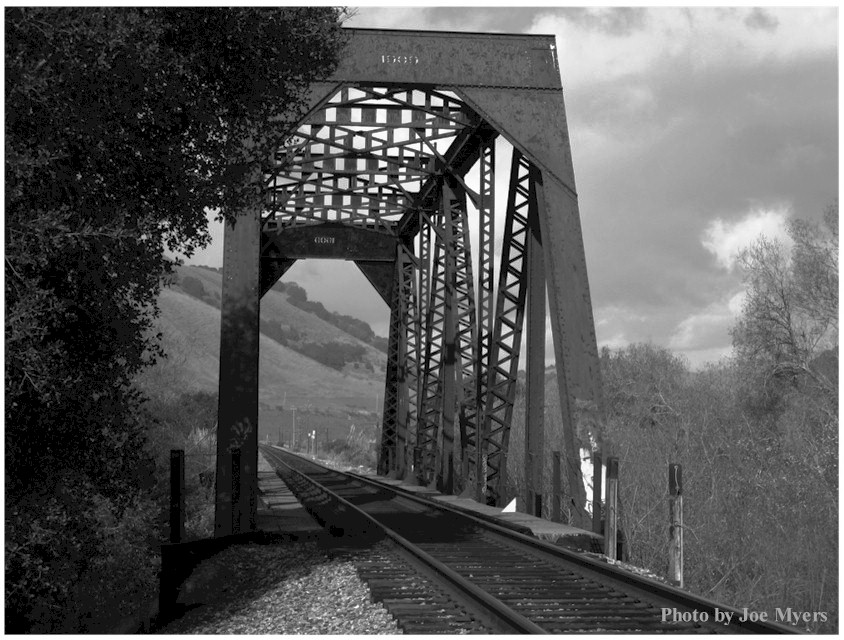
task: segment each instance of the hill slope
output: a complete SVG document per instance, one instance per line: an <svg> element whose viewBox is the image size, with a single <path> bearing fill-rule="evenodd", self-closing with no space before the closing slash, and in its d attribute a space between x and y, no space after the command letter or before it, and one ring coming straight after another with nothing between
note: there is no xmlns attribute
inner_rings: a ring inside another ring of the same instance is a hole
<svg viewBox="0 0 844 640"><path fill-rule="evenodd" d="M378 422L383 394L386 354L370 345L291 303L285 293L270 290L261 301L262 330L275 322L298 339L293 346L308 344L346 345L357 355L357 361L347 363L339 369L324 364L262 333L260 343L259 376L259 436L289 441L294 423L300 440L306 431L317 430L319 440L346 437L352 425L373 429ZM145 392L160 399L177 400L181 394L202 391L216 394L219 371L221 273L198 267L179 267L177 284L164 289L159 296L161 315L157 323L167 357L139 377L138 384Z"/></svg>

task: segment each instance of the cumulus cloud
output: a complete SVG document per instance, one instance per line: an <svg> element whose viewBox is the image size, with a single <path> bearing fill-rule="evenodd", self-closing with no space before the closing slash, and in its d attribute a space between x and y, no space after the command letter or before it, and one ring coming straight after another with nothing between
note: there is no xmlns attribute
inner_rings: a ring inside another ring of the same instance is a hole
<svg viewBox="0 0 844 640"><path fill-rule="evenodd" d="M716 360L729 354L731 338L729 333L741 311L745 295L743 289L702 309L692 313L680 321L668 341L669 348L685 355L694 367L708 361Z"/></svg>
<svg viewBox="0 0 844 640"><path fill-rule="evenodd" d="M810 9L778 8L664 8L642 9L589 7L584 9L549 10L534 21L532 33L556 33L563 80L568 86L608 81L652 71L662 64L682 62L694 71L720 66L749 66L767 60L783 61L837 49L837 10L831 7Z"/></svg>
<svg viewBox="0 0 844 640"><path fill-rule="evenodd" d="M761 236L787 243L789 239L786 230L786 225L789 215L788 209L784 208L754 210L738 221L731 222L718 218L711 221L706 227L701 241L703 246L714 255L719 265L728 270L732 270L736 263L736 259L741 250L749 246Z"/></svg>
<svg viewBox="0 0 844 640"><path fill-rule="evenodd" d="M727 303L727 307L732 314L736 317L738 317L743 309L746 298L746 291L742 290L731 297Z"/></svg>
<svg viewBox="0 0 844 640"><path fill-rule="evenodd" d="M597 344L599 348L607 347L611 349L617 349L622 348L631 343L643 340L640 336L644 334L648 325L653 329L652 318L649 314L643 313L638 309L625 305L613 305L596 306L594 310L594 315Z"/></svg>
<svg viewBox="0 0 844 640"><path fill-rule="evenodd" d="M621 349L627 346L631 342L624 333L617 333L605 339L598 340L598 348L602 350L605 346L610 349Z"/></svg>

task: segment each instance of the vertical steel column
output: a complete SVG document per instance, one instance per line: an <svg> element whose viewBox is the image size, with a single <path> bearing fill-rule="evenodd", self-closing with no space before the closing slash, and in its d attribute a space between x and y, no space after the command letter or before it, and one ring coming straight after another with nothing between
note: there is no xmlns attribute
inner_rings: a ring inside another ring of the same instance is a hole
<svg viewBox="0 0 844 640"><path fill-rule="evenodd" d="M443 347L445 326L446 280L444 272L446 252L443 240L443 231L438 224L434 224L429 216L423 213L426 225L434 234L434 244L431 259L431 272L425 283L428 291L424 330L425 339L424 350L425 355L421 364L422 370L422 396L417 444L421 451L421 481L427 485L437 480L438 459L441 452L438 445L443 408L443 378L441 370L443 358Z"/></svg>
<svg viewBox="0 0 844 640"><path fill-rule="evenodd" d="M487 385L487 374L490 364L490 345L493 323L494 245L495 213L495 140L493 139L483 146L479 154L479 167L480 181L478 210L479 216L478 314L478 353L476 377L477 389L477 414L476 455L473 469L469 468L467 480L470 480L474 472L475 489L475 499L480 502L486 494L487 456L486 442L487 434L484 429Z"/></svg>
<svg viewBox="0 0 844 640"><path fill-rule="evenodd" d="M566 352L563 346L566 342L563 334L562 317L554 317L563 302L560 290L564 286L562 269L555 263L559 258L550 244L553 240L550 217L546 204L546 189L542 173L537 171L536 184L536 195L540 224L543 229L542 235L546 240L544 251L546 270L549 275L549 286L551 305L551 322L555 348L555 360L561 411L565 471L567 482L567 494L573 507L573 525L585 528L589 528L588 515L585 511L586 494L581 469L580 450L575 433L576 429L573 407L572 385L568 375L571 368L566 361ZM596 369L593 375L599 377L596 360ZM591 317L591 306L586 305L589 309Z"/></svg>
<svg viewBox="0 0 844 640"><path fill-rule="evenodd" d="M382 420L381 440L377 465L378 475L389 475L397 470L397 452L399 436L398 432L399 410L400 399L404 391L405 381L401 379L399 371L401 359L401 311L400 307L401 287L401 267L397 259L395 270L390 318L384 398Z"/></svg>
<svg viewBox="0 0 844 640"><path fill-rule="evenodd" d="M221 322L215 518L215 537L224 536L236 531L254 530L256 510L258 441L258 373L260 328L259 317L259 273L261 210L257 207L246 211L225 224ZM239 487L233 487L231 453L236 448L242 452ZM235 494L240 496L236 503L232 498Z"/></svg>
<svg viewBox="0 0 844 640"><path fill-rule="evenodd" d="M446 179L443 196L451 202L451 232L450 254L454 264L456 376L456 399L459 424L459 449L455 459L456 491L464 491L467 487L470 465L474 466L477 444L478 420L477 382L478 354L477 325L471 247L465 189L455 180ZM469 495L474 495L474 483L469 490Z"/></svg>
<svg viewBox="0 0 844 640"><path fill-rule="evenodd" d="M537 168L531 167L529 206L529 226L526 249L527 275L527 367L525 417L525 448L526 513L542 518L542 506L544 459L545 356L546 314L544 258L539 223L536 186Z"/></svg>
<svg viewBox="0 0 844 640"><path fill-rule="evenodd" d="M401 343L399 353L399 374L404 383L404 390L399 399L398 412L399 433L404 435L405 440L402 447L397 452L398 459L397 472L399 478L408 478L412 461L407 458L412 452L416 443L415 432L418 418L419 338L419 330L416 288L418 263L410 248L400 244L398 248L397 265L400 279L399 318Z"/></svg>
<svg viewBox="0 0 844 640"><path fill-rule="evenodd" d="M396 477L404 478L408 469L408 452L416 439L410 428L416 426L417 408L418 348L415 287L416 269L415 258L405 246L398 245L391 312L390 336L386 377L382 437L378 467L379 473L384 475L394 473Z"/></svg>
<svg viewBox="0 0 844 640"><path fill-rule="evenodd" d="M444 180L440 194L441 215L443 234L437 237L443 244L443 311L442 358L440 370L441 435L442 439L437 486L442 493L451 494L454 488L454 444L455 432L454 427L457 403L456 377L457 373L457 315L455 289L456 269L456 251L453 219L454 195Z"/></svg>
<svg viewBox="0 0 844 640"><path fill-rule="evenodd" d="M531 170L530 162L514 147L497 292L496 314L491 343L484 422L484 430L487 453L487 487L486 500L488 504L501 506L506 496L506 463L516 386L524 311L526 270L525 251L527 240Z"/></svg>
<svg viewBox="0 0 844 640"><path fill-rule="evenodd" d="M418 377L417 382L417 407L416 440L413 457L414 470L417 481L423 484L427 483L426 458L427 454L425 448L429 439L427 424L425 418L426 380L428 373L428 347L427 322L429 299L431 259L430 254L431 250L429 217L421 212L418 213L419 225L418 241L419 243L417 315L416 313L418 342L417 347Z"/></svg>

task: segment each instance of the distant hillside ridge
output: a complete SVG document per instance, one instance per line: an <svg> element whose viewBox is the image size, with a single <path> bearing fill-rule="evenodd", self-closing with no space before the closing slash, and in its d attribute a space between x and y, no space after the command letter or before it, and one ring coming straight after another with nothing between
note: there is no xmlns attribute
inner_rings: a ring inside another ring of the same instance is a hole
<svg viewBox="0 0 844 640"><path fill-rule="evenodd" d="M368 323L346 315L328 311L320 302L310 301L304 288L293 282L276 284L262 299L260 327L263 334L277 343L333 369L351 373L355 371L374 373L385 369L387 339L375 335ZM176 269L170 289L186 294L219 310L221 302L222 276L220 269L204 266L181 266Z"/></svg>
<svg viewBox="0 0 844 640"><path fill-rule="evenodd" d="M380 424L387 356L383 352L289 302L286 293L270 290L261 301L262 328L259 354L259 431L261 440L303 442L308 433L316 432L320 442L341 438L365 429L368 434ZM161 345L167 355L137 376L135 383L140 391L155 402L176 406L188 401L182 396L205 393L215 397L218 391L219 371L221 274L215 270L192 267L178 267L172 283L161 291L158 302L160 311L154 330L161 333ZM285 338L286 345L269 334L278 327L297 340ZM342 362L333 354L334 360L316 350L320 345L324 351L335 351L344 356ZM202 424L203 428L213 429L214 424ZM294 427L298 435L291 436Z"/></svg>
<svg viewBox="0 0 844 640"><path fill-rule="evenodd" d="M368 323L355 317L330 311L320 301L312 301L308 299L307 291L295 282L286 282L278 281L270 290L287 294L287 299L291 304L311 313L341 330L386 353L388 348L388 338L376 335ZM185 275L180 284L185 292L216 306L219 308L219 298L210 296L203 290L201 281L189 275ZM216 273L222 273L222 269L203 265L195 265L195 269L202 269Z"/></svg>

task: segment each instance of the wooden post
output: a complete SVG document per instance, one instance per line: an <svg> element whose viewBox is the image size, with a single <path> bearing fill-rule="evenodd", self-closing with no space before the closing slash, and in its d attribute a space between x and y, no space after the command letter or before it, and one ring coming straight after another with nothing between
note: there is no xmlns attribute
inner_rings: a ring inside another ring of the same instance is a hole
<svg viewBox="0 0 844 640"><path fill-rule="evenodd" d="M173 449L170 453L170 486L171 490L170 503L170 543L179 543L184 539L185 531L185 470L184 451Z"/></svg>
<svg viewBox="0 0 844 640"><path fill-rule="evenodd" d="M605 539L605 554L612 560L617 560L617 509L618 487L618 457L610 457L607 461L607 496L606 503L607 507Z"/></svg>
<svg viewBox="0 0 844 640"><path fill-rule="evenodd" d="M603 486L602 488L603 463L601 454L598 450L593 453L593 478L592 511L593 515L592 524L592 531L598 534L602 533L601 532Z"/></svg>
<svg viewBox="0 0 844 640"><path fill-rule="evenodd" d="M670 522L669 531L669 578L672 583L680 588L684 587L683 566L683 507L682 484L682 467L678 464L670 463L669 468L669 518Z"/></svg>
<svg viewBox="0 0 844 640"><path fill-rule="evenodd" d="M559 450L552 453L552 507L552 521L558 523L562 522L561 504L562 498L561 473L561 454Z"/></svg>

